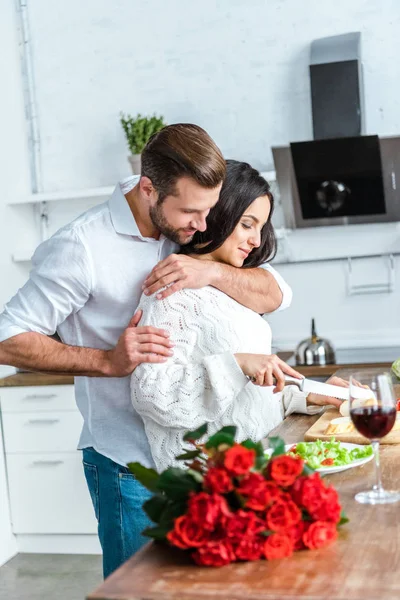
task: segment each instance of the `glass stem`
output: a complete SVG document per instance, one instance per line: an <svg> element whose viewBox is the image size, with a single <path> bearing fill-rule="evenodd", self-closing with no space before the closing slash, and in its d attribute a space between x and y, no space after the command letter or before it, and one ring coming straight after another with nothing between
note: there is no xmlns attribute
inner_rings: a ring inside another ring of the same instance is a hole
<svg viewBox="0 0 400 600"><path fill-rule="evenodd" d="M381 477L380 460L379 447L380 443L376 439L370 443L372 444L374 454L375 472L375 476L376 482L372 489L376 490L379 493L383 492Z"/></svg>

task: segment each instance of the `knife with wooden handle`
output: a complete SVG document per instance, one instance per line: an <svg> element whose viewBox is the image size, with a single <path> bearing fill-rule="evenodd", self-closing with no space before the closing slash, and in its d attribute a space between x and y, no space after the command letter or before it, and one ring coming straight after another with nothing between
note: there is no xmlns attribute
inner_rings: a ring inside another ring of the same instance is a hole
<svg viewBox="0 0 400 600"><path fill-rule="evenodd" d="M302 392L307 393L314 393L320 395L337 398L343 400L349 400L349 388L339 386L331 384L319 382L307 378L299 379L285 375L285 385L297 385ZM357 388L353 387L353 397L364 399L368 399L373 397L373 392L369 389L358 387Z"/></svg>
<svg viewBox="0 0 400 600"><path fill-rule="evenodd" d="M285 385L295 385L299 387L300 391L307 393L313 393L317 394L349 401L349 388L339 386L315 381L315 380L304 378L300 379L285 375ZM362 399L369 399L374 397L373 391L361 387L353 388L354 397ZM253 377L250 381L254 381Z"/></svg>

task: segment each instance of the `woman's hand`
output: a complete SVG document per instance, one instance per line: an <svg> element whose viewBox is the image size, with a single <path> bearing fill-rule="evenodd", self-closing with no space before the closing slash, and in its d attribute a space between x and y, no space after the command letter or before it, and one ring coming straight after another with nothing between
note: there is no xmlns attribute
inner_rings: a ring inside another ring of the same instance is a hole
<svg viewBox="0 0 400 600"><path fill-rule="evenodd" d="M234 355L238 364L245 375L249 377L255 385L264 386L271 386L275 385L273 392L278 392L283 390L285 384L284 373L292 377L300 379L304 377L288 365L276 355L270 355L243 353L239 353Z"/></svg>
<svg viewBox="0 0 400 600"><path fill-rule="evenodd" d="M307 404L319 406L332 405L338 408L340 407L343 401L334 397L330 397L313 393L309 393L307 397ZM341 387L349 388L349 381L348 381L336 376L333 376L327 380L326 383L334 385ZM357 381L353 380L359 387L368 387L363 385Z"/></svg>

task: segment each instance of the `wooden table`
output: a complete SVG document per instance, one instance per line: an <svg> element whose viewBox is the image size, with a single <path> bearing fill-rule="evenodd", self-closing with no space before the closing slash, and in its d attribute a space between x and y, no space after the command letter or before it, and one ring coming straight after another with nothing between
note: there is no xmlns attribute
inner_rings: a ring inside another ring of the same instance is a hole
<svg viewBox="0 0 400 600"><path fill-rule="evenodd" d="M64 374L32 372L20 372L0 379L0 387L40 386L51 385L74 385L74 374ZM293 366L296 370L306 377L311 378L319 378L326 379L341 369L352 371L367 368L377 368L390 371L391 363L381 362L379 363L334 364L321 366ZM277 353L282 360L287 361L293 356L293 351L283 351ZM392 362L398 357L394 356Z"/></svg>
<svg viewBox="0 0 400 600"><path fill-rule="evenodd" d="M349 523L342 527L338 540L331 546L321 550L296 552L291 558L269 562L265 561L232 564L222 568L203 568L192 565L183 552L161 545L150 543L114 573L96 590L88 596L88 600L284 600L400 600L400 504L377 506L360 505L354 501L355 492L372 487L374 480L374 470L372 461L363 466L332 475L327 478L339 491L343 508L350 519ZM400 447L387 445L381 448L381 462L384 484L387 488L400 489ZM281 435L287 443L298 442L317 417L294 415L286 419L273 433Z"/></svg>

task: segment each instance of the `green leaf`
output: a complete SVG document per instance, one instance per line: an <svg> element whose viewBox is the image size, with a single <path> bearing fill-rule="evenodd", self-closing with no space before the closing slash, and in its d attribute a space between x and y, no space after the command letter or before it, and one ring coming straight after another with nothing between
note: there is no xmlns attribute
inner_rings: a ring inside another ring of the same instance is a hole
<svg viewBox="0 0 400 600"><path fill-rule="evenodd" d="M186 433L183 438L184 441L192 441L197 440L207 433L208 428L208 424L206 423L202 425L202 426L195 430Z"/></svg>
<svg viewBox="0 0 400 600"><path fill-rule="evenodd" d="M311 517L307 511L303 509L302 512L302 520L305 521L313 521L312 517Z"/></svg>
<svg viewBox="0 0 400 600"><path fill-rule="evenodd" d="M201 454L201 450L190 450L182 454L177 456L176 459L177 460L189 460L195 458Z"/></svg>
<svg viewBox="0 0 400 600"><path fill-rule="evenodd" d="M205 443L206 448L218 448L222 444L226 444L231 447L235 443L234 436L229 433L217 432L209 438L209 440Z"/></svg>
<svg viewBox="0 0 400 600"><path fill-rule="evenodd" d="M268 457L263 454L262 456L257 456L255 462L255 469L258 471L263 471L264 468L268 462Z"/></svg>
<svg viewBox="0 0 400 600"><path fill-rule="evenodd" d="M278 437L272 437L268 438L270 448L274 449L273 450L273 454L272 452L271 458L281 455L285 453L285 444L282 438Z"/></svg>
<svg viewBox="0 0 400 600"><path fill-rule="evenodd" d="M225 433L234 437L235 437L237 431L237 427L232 425L230 426L226 426L222 427L218 432L215 433Z"/></svg>
<svg viewBox="0 0 400 600"><path fill-rule="evenodd" d="M199 491L201 486L194 478L194 477L185 470L174 467L172 467L160 474L157 484L157 489L165 492L168 497L175 500L185 500L191 491Z"/></svg>
<svg viewBox="0 0 400 600"><path fill-rule="evenodd" d="M260 532L260 535L267 537L275 533L274 531L270 530L265 530Z"/></svg>
<svg viewBox="0 0 400 600"><path fill-rule="evenodd" d="M349 518L346 516L344 512L342 512L340 516L341 517L339 523L338 521L338 526L344 525L345 524L349 522Z"/></svg>
<svg viewBox="0 0 400 600"><path fill-rule="evenodd" d="M256 456L260 457L265 455L265 451L261 442L255 443L252 440L248 439L242 442L240 444L248 449L254 449L256 452Z"/></svg>
<svg viewBox="0 0 400 600"><path fill-rule="evenodd" d="M306 463L304 463L303 468L302 475L305 476L311 475L315 473L316 471Z"/></svg>
<svg viewBox="0 0 400 600"><path fill-rule="evenodd" d="M167 527L170 529L172 529L174 522L174 520L182 515L186 512L187 506L187 502L178 502L169 500L164 510L161 515L159 522L160 526Z"/></svg>
<svg viewBox="0 0 400 600"><path fill-rule="evenodd" d="M158 540L163 540L167 537L166 536L171 529L170 527L158 526L154 527L150 527L145 529L142 533L142 535Z"/></svg>
<svg viewBox="0 0 400 600"><path fill-rule="evenodd" d="M137 480L149 490L153 492L157 492L157 484L160 476L154 469L143 467L138 461L133 463L128 463L127 467Z"/></svg>
<svg viewBox="0 0 400 600"><path fill-rule="evenodd" d="M201 484L203 482L204 478L202 474L198 471L189 468L187 472L199 483Z"/></svg>
<svg viewBox="0 0 400 600"><path fill-rule="evenodd" d="M120 116L120 122L125 133L129 148L132 154L140 154L150 137L155 133L163 128L166 124L162 116L158 117L154 115L150 117L143 116L139 113L134 119L131 115L124 115L121 111Z"/></svg>
<svg viewBox="0 0 400 600"><path fill-rule="evenodd" d="M168 500L166 496L158 494L146 501L143 505L143 509L153 522L159 523L162 514L165 510L168 504Z"/></svg>

